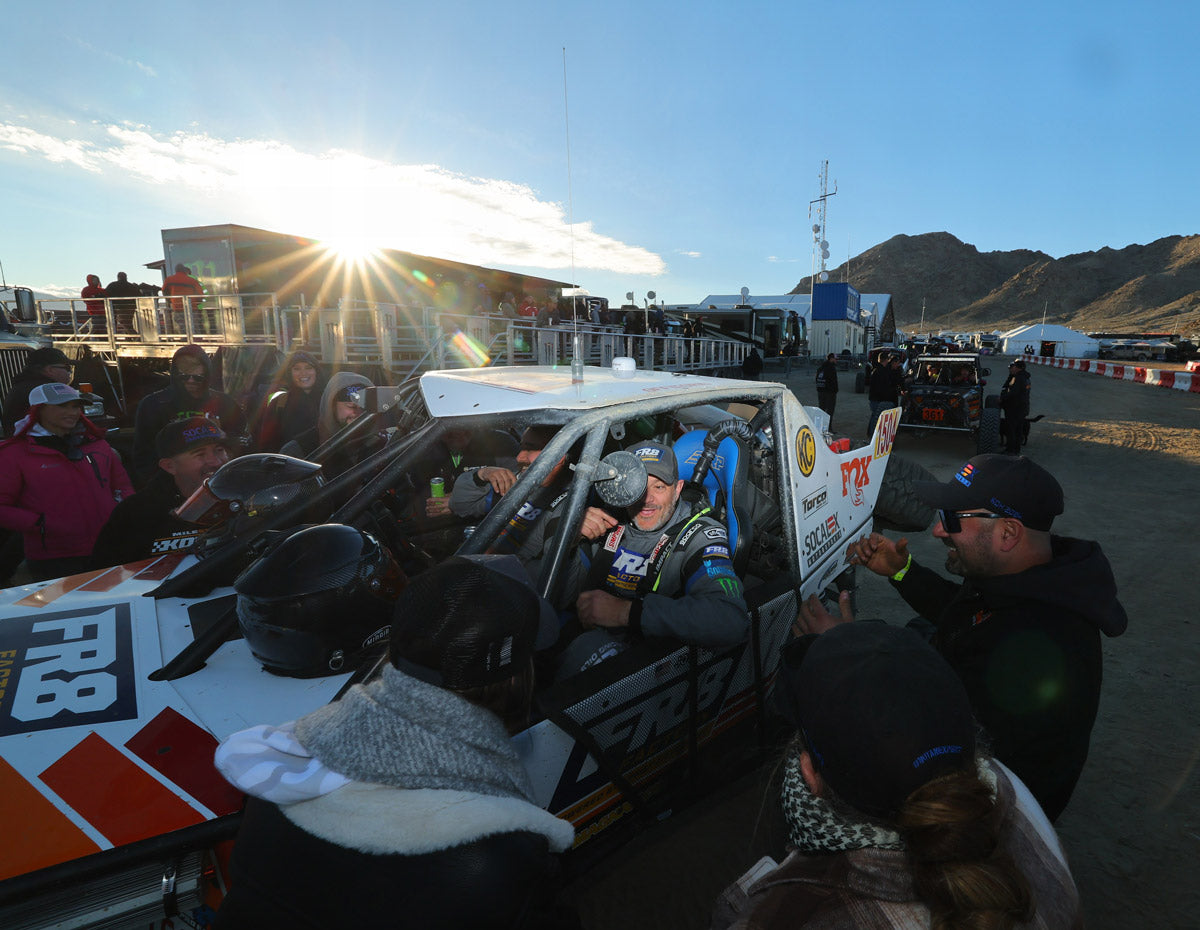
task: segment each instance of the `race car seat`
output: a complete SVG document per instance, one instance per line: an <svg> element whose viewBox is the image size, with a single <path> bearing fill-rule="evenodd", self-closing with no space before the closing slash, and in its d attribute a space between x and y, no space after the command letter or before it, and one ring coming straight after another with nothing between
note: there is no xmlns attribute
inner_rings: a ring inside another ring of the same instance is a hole
<svg viewBox="0 0 1200 930"><path fill-rule="evenodd" d="M740 575L744 574L753 538L752 506L753 487L750 482L750 453L737 438L728 435L718 446L717 454L704 477L703 486L715 515L725 523L729 536L731 558L735 571ZM689 482L693 480L694 467L700 457L708 430L698 429L686 433L673 443L681 478Z"/></svg>

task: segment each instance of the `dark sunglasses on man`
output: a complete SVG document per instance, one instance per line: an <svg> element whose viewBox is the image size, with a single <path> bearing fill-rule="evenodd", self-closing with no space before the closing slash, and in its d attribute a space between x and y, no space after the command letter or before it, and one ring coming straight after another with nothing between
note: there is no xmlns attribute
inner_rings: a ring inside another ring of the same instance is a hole
<svg viewBox="0 0 1200 930"><path fill-rule="evenodd" d="M962 531L961 520L967 518L990 519L1004 519L1007 515L990 512L961 512L942 509L937 509L937 515L938 519L947 534L953 535Z"/></svg>

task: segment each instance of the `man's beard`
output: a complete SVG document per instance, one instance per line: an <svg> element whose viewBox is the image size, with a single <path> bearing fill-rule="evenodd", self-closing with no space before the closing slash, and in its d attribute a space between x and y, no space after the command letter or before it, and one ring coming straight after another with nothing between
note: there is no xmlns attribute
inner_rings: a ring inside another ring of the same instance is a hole
<svg viewBox="0 0 1200 930"><path fill-rule="evenodd" d="M673 516L677 505L677 499L658 512L659 516L653 525L644 527L638 523L638 518L640 514L640 510L634 513L633 518L634 526L639 530L646 532L656 531L661 529L667 525Z"/></svg>

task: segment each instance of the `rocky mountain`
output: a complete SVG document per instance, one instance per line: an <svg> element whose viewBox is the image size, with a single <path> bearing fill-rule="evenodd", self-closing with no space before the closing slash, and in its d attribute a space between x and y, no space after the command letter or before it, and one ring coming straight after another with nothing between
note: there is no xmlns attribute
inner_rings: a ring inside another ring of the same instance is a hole
<svg viewBox="0 0 1200 930"><path fill-rule="evenodd" d="M830 272L829 281L848 281L862 293L892 293L896 322L901 328L916 329L924 311L925 329L1002 329L1043 319L1085 331L1156 331L1189 334L1200 330L1200 236L1169 236L1146 245L1130 245L1117 251L1108 247L1055 259L1044 253L1027 250L982 252L944 231L913 236L896 235ZM809 291L810 278L801 280L792 293Z"/></svg>

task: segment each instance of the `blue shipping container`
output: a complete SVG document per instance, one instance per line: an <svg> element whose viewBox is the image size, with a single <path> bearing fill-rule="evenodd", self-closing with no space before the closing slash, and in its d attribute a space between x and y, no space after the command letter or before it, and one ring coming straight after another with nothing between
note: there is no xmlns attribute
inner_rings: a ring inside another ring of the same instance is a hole
<svg viewBox="0 0 1200 930"><path fill-rule="evenodd" d="M858 322L860 307L860 293L847 283L826 282L814 284L812 301L812 320L845 320Z"/></svg>

